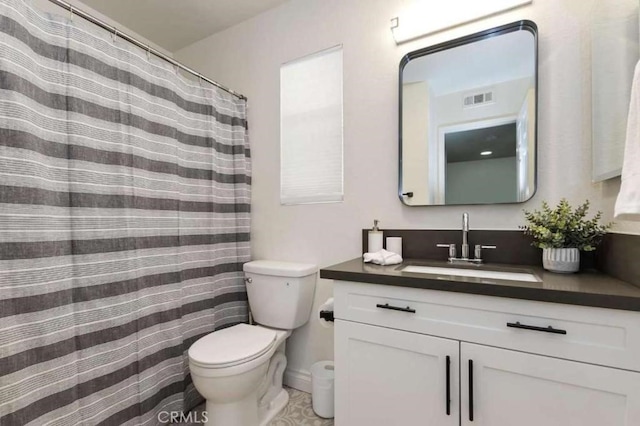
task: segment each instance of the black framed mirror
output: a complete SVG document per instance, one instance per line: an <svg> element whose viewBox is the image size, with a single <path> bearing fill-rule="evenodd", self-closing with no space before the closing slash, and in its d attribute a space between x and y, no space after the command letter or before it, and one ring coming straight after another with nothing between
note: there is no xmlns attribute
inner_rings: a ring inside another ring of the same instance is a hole
<svg viewBox="0 0 640 426"><path fill-rule="evenodd" d="M537 105L537 27L533 21L516 22L408 53L400 62L399 89L399 198L408 206L521 203L530 199L536 191Z"/></svg>

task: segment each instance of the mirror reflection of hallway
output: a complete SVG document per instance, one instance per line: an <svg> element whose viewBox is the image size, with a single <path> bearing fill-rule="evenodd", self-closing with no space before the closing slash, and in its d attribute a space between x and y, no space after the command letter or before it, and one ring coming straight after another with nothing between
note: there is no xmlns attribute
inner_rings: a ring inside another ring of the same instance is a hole
<svg viewBox="0 0 640 426"><path fill-rule="evenodd" d="M517 202L517 142L516 121L505 124L460 131L454 131L444 134L445 158L445 177L444 182L445 204L511 203Z"/></svg>

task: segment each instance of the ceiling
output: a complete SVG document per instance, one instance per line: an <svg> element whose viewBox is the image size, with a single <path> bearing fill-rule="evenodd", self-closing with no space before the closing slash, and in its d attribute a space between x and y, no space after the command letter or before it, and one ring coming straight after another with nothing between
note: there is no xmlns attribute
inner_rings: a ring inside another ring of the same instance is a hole
<svg viewBox="0 0 640 426"><path fill-rule="evenodd" d="M81 0L85 4L151 41L169 52L174 52L193 43L255 16L265 11L278 6L288 0L134 0Z"/></svg>
<svg viewBox="0 0 640 426"><path fill-rule="evenodd" d="M446 157L446 163L483 160L516 156L516 122L513 123L491 127L448 133L445 135ZM484 157L480 153L484 151L490 151L493 153Z"/></svg>
<svg viewBox="0 0 640 426"><path fill-rule="evenodd" d="M403 83L428 81L430 91L437 96L489 86L497 83L524 78L529 78L535 75L536 66L534 36L528 31L516 31L507 34L491 37L478 41L453 48L443 50L413 59L403 68Z"/></svg>

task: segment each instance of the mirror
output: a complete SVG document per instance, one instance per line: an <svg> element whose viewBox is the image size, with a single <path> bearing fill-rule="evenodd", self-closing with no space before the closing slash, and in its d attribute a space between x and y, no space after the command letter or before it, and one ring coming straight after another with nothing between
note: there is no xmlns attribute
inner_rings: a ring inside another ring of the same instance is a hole
<svg viewBox="0 0 640 426"><path fill-rule="evenodd" d="M411 206L516 203L527 201L534 195L536 187L537 45L537 27L532 21L519 21L407 54L400 62L400 136L399 195L404 204Z"/></svg>

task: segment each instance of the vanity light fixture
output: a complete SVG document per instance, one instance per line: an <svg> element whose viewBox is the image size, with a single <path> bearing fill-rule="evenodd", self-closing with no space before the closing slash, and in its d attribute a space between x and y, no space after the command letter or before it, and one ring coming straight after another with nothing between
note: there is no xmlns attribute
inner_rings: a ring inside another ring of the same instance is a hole
<svg viewBox="0 0 640 426"><path fill-rule="evenodd" d="M492 154L492 151L483 151L479 154L483 156L488 156Z"/></svg>
<svg viewBox="0 0 640 426"><path fill-rule="evenodd" d="M427 35L482 18L522 6L533 3L533 0L449 0L438 5L436 10L432 2L424 0L413 0L410 6L404 10L398 16L391 19L391 29L396 45Z"/></svg>

